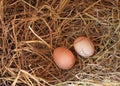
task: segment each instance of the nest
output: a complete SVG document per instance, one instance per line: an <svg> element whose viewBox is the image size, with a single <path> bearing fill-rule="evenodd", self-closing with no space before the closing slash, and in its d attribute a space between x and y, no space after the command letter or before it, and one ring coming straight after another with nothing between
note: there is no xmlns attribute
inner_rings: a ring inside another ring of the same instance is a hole
<svg viewBox="0 0 120 86"><path fill-rule="evenodd" d="M0 0L0 59L0 86L59 86L119 86L120 84L120 0ZM53 60L52 54L53 50L60 46L68 48L75 54L76 58L76 62L73 68L69 70L62 70L57 67ZM78 55L74 50L73 45L73 41L80 36L85 36L91 39L95 46L95 54L88 58L84 58Z"/></svg>

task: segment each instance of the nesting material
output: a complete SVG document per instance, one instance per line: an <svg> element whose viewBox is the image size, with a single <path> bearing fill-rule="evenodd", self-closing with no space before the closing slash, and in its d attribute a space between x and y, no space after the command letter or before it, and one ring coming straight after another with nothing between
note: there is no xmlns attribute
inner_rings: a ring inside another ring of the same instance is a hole
<svg viewBox="0 0 120 86"><path fill-rule="evenodd" d="M76 86L82 86L86 85L91 86L111 86L113 85L120 86L120 0L0 0L0 86L59 86L69 86L66 84L72 84ZM53 57L53 50L59 46L63 46L71 50L74 54L76 58L76 62L75 63L70 70L62 70L56 66ZM75 39L80 36L85 36L90 38L94 43L95 53L89 58L83 58L77 53L75 51L73 44Z"/></svg>

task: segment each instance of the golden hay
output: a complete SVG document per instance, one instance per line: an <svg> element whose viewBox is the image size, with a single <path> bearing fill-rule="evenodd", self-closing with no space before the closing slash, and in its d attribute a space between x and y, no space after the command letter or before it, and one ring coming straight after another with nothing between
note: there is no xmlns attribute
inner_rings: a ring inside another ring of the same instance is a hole
<svg viewBox="0 0 120 86"><path fill-rule="evenodd" d="M120 0L0 0L0 86L120 86ZM70 49L74 53L76 57L76 63L72 69L68 70L62 70L58 68L54 62L52 57L52 53L55 48L60 46L63 46ZM80 36L86 36L91 39L94 43L95 47L95 54L89 58L84 58L78 55L74 50L73 45L73 40Z"/></svg>

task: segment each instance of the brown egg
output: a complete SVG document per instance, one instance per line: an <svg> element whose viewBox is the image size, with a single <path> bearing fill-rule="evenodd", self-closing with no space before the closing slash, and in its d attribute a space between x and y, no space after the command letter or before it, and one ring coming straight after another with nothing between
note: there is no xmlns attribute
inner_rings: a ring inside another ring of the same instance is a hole
<svg viewBox="0 0 120 86"><path fill-rule="evenodd" d="M94 49L95 51L93 43L90 41L91 40L85 37L80 37L76 39L75 38L74 44L74 48L76 52L80 55L84 57L88 57L93 55L94 53Z"/></svg>
<svg viewBox="0 0 120 86"><path fill-rule="evenodd" d="M72 68L72 67L75 63L75 57L71 51L63 47L59 47L55 49L53 53L53 58L55 62L59 68L67 70L68 69Z"/></svg>

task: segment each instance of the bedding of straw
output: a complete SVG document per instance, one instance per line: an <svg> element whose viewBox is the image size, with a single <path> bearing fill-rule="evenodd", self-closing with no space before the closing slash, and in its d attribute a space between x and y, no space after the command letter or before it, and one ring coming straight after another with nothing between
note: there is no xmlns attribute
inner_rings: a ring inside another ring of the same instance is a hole
<svg viewBox="0 0 120 86"><path fill-rule="evenodd" d="M120 0L0 0L0 86L120 86ZM69 70L62 70L57 67L53 60L52 55L53 50L60 46L65 47L69 49L73 52L76 57L76 62L74 66ZM75 51L73 47L73 41L80 36L85 36L91 39L95 46L95 54L88 58L84 58L78 55Z"/></svg>

